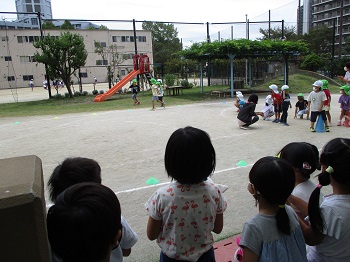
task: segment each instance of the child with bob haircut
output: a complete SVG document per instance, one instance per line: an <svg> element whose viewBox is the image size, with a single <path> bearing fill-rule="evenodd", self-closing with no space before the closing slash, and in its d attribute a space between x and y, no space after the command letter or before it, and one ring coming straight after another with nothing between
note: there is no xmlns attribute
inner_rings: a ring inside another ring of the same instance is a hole
<svg viewBox="0 0 350 262"><path fill-rule="evenodd" d="M278 156L282 159L286 160L293 166L295 174L295 186L292 192L290 197L288 198L288 202L301 219L305 219L308 214L308 204L310 196L313 191L317 186L310 180L310 176L316 169L320 170L319 155L318 148L314 145L309 143L303 142L293 142L288 144L279 152Z"/></svg>
<svg viewBox="0 0 350 262"><path fill-rule="evenodd" d="M306 261L306 248L302 232L298 222L298 218L293 209L285 204L294 187L295 179L293 167L285 160L274 157L263 157L256 162L249 173L249 177L248 190L254 198L259 209L259 213L245 223L240 241L240 245L244 250L243 261Z"/></svg>
<svg viewBox="0 0 350 262"><path fill-rule="evenodd" d="M350 261L350 250L349 246L350 240L350 183L349 166L348 162L350 158L350 139L344 138L336 138L329 141L324 147L320 156L320 160L323 172L318 176L319 184L313 192L310 197L308 210L310 223L309 225L300 220L304 235L307 244L312 246L308 250L308 261L314 262L333 261ZM321 188L328 185L332 185L332 194L325 196L321 206L319 203L319 197Z"/></svg>
<svg viewBox="0 0 350 262"><path fill-rule="evenodd" d="M94 183L80 183L70 187L58 196L54 205L50 207L47 216L47 221L48 237L53 251L66 262L109 262L111 250L119 245L122 227L121 222L121 211L119 202L117 197L111 189L100 184Z"/></svg>
<svg viewBox="0 0 350 262"><path fill-rule="evenodd" d="M73 157L71 158L67 158L55 168L48 181L48 188L50 199L54 204L59 194L60 194L69 187L76 184L84 182L91 182L101 184L101 168L97 161L88 158L78 157ZM130 226L125 218L121 215L122 233L122 238L120 242L120 245L111 252L110 262L119 262L123 261L123 257L128 257L131 253L131 248L135 245L138 240L138 236L137 235ZM63 261L53 251L52 260L54 262Z"/></svg>
<svg viewBox="0 0 350 262"><path fill-rule="evenodd" d="M206 262L215 261L214 251L213 247L214 241L211 231L218 234L222 231L223 225L223 212L226 210L227 204L226 200L217 185L212 182L209 177L213 173L216 163L216 156L215 151L209 136L205 131L193 127L187 126L188 127L178 129L171 135L166 146L164 161L167 174L173 181L168 185L160 188L153 194L145 205L149 215L147 227L147 235L150 240L157 239L157 243L161 249L160 257L160 261L195 261Z"/></svg>

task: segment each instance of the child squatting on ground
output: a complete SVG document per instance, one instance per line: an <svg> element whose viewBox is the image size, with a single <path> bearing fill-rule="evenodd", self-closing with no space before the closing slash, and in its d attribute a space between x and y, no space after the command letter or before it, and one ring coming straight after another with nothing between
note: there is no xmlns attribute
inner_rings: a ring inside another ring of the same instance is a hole
<svg viewBox="0 0 350 262"><path fill-rule="evenodd" d="M309 118L308 108L308 104L307 100L304 99L304 97L303 93L299 93L297 96L298 101L296 102L295 107L295 111L294 118L297 118L297 116L301 119L303 119L303 115L306 114L308 120Z"/></svg>
<svg viewBox="0 0 350 262"><path fill-rule="evenodd" d="M350 148L350 139L344 138L336 138L329 141L324 147L320 156L320 162L322 166L322 173L318 175L318 179L319 183L311 195L309 201L308 212L310 224L305 222L304 220L300 220L305 240L305 242L309 245L307 257L309 262L330 261L350 261L350 250L349 246L350 240L350 179L349 170ZM332 193L324 198L323 202L320 205L319 198L321 188L329 185L332 187Z"/></svg>
<svg viewBox="0 0 350 262"><path fill-rule="evenodd" d="M270 121L270 118L274 115L273 100L271 96L272 95L268 95L265 100L265 104L262 109L261 111L263 114L263 120Z"/></svg>
<svg viewBox="0 0 350 262"><path fill-rule="evenodd" d="M314 82L313 86L313 90L309 95L307 100L308 102L308 111L311 112L310 119L311 124L310 125L310 130L311 132L315 132L315 128L314 127L317 117L322 117L324 124L326 132L330 132L327 119L324 107L324 105L327 100L327 98L325 94L321 89L323 85L323 81L318 80Z"/></svg>
<svg viewBox="0 0 350 262"><path fill-rule="evenodd" d="M189 126L177 130L171 135L166 146L164 159L166 172L173 180L169 185L159 188L150 198L145 205L149 215L147 227L147 235L150 240L157 239L157 243L161 249L160 256L160 261L175 261L179 260L188 261L210 262L215 261L214 249L213 248L214 241L211 231L218 234L222 231L223 225L223 213L226 209L227 203L225 198L217 185L212 182L209 178L212 174L215 168L216 162L216 156L215 151L209 136L205 131Z"/></svg>
<svg viewBox="0 0 350 262"><path fill-rule="evenodd" d="M48 181L48 188L50 199L53 203L56 203L58 196L69 187L76 184L84 182L91 182L101 184L101 169L99 164L95 160L87 158L77 157L72 158L67 158L55 168ZM131 252L131 248L136 244L138 237L136 233L132 229L124 217L121 215L122 233L122 238L119 240L120 244L114 249L112 251L110 255L110 262L119 262L123 261L123 257L129 256ZM57 262L62 261L59 257L64 258L53 250L52 255L52 261ZM84 260L88 262L92 260Z"/></svg>
<svg viewBox="0 0 350 262"><path fill-rule="evenodd" d="M306 248L301 228L299 224L297 216L291 207L285 204L294 187L295 181L295 177L293 167L285 160L275 157L263 157L255 163L249 173L249 182L247 188L249 192L255 200L255 203L258 207L258 214L245 223L240 242L240 246L244 249L243 261L291 261L306 262Z"/></svg>
<svg viewBox="0 0 350 262"><path fill-rule="evenodd" d="M238 122L239 127L242 129L247 130L251 129L250 126L251 125L258 121L259 119L258 115L264 117L264 114L261 112L255 112L256 105L258 101L258 96L255 94L251 94L249 98L248 99L247 103L244 104L242 108L239 112L237 116Z"/></svg>
<svg viewBox="0 0 350 262"><path fill-rule="evenodd" d="M122 227L121 222L121 213L120 204L117 197L112 190L107 187L97 183L78 183L68 188L57 197L54 205L48 210L47 219L47 225L48 237L52 250L64 261L71 261L80 262L91 261L108 262L113 249L119 246L120 243Z"/></svg>

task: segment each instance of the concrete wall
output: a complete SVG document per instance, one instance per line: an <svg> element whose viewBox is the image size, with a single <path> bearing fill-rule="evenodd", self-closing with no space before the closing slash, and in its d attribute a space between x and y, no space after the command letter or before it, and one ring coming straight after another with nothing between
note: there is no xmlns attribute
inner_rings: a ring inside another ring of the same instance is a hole
<svg viewBox="0 0 350 262"><path fill-rule="evenodd" d="M22 261L30 261L45 262L50 260L49 250L46 227L46 208L44 196L44 188L42 166L41 160L36 156L27 156L12 158L0 159L0 261L9 261L13 262Z"/></svg>

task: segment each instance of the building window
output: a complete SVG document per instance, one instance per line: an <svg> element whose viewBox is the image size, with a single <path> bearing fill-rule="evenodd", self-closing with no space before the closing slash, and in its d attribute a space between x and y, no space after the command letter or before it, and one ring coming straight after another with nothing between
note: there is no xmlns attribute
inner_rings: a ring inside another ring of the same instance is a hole
<svg viewBox="0 0 350 262"><path fill-rule="evenodd" d="M33 56L20 56L20 62L24 63L31 62L36 62L35 57Z"/></svg>
<svg viewBox="0 0 350 262"><path fill-rule="evenodd" d="M108 65L108 60L96 60L96 65Z"/></svg>
<svg viewBox="0 0 350 262"><path fill-rule="evenodd" d="M121 37L119 36L112 36L112 42L121 42Z"/></svg>
<svg viewBox="0 0 350 262"><path fill-rule="evenodd" d="M2 41L8 41L9 40L8 36L4 36L6 37L1 37Z"/></svg>
<svg viewBox="0 0 350 262"><path fill-rule="evenodd" d="M13 76L9 76L7 77L8 81L15 81L15 77Z"/></svg>
<svg viewBox="0 0 350 262"><path fill-rule="evenodd" d="M6 56L4 57L5 61L12 61L12 57L10 56Z"/></svg>
<svg viewBox="0 0 350 262"><path fill-rule="evenodd" d="M37 18L31 18L31 21L32 25L38 25L38 21Z"/></svg>
<svg viewBox="0 0 350 262"><path fill-rule="evenodd" d="M18 43L23 43L23 39L22 36L17 36L17 39Z"/></svg>
<svg viewBox="0 0 350 262"><path fill-rule="evenodd" d="M106 42L99 42L95 42L95 48L99 47L98 46L98 44L96 43L98 43L102 46L100 47L106 47L106 45L107 47Z"/></svg>
<svg viewBox="0 0 350 262"><path fill-rule="evenodd" d="M26 12L33 12L33 9L31 3L30 5L26 5Z"/></svg>
<svg viewBox="0 0 350 262"><path fill-rule="evenodd" d="M130 42L130 37L128 36L121 36L121 42Z"/></svg>
<svg viewBox="0 0 350 262"><path fill-rule="evenodd" d="M138 36L138 41L141 42L146 42L146 36Z"/></svg>
<svg viewBox="0 0 350 262"><path fill-rule="evenodd" d="M75 27L77 29L81 29L82 28L81 24L76 24Z"/></svg>
<svg viewBox="0 0 350 262"><path fill-rule="evenodd" d="M40 5L34 5L35 11L36 12L41 12L41 8Z"/></svg>
<svg viewBox="0 0 350 262"><path fill-rule="evenodd" d="M23 75L23 81L29 81L34 78L33 75Z"/></svg>
<svg viewBox="0 0 350 262"><path fill-rule="evenodd" d="M87 78L88 77L87 72L80 72L79 77L83 78Z"/></svg>
<svg viewBox="0 0 350 262"><path fill-rule="evenodd" d="M130 36L130 42L134 42L134 37L132 36Z"/></svg>
<svg viewBox="0 0 350 262"><path fill-rule="evenodd" d="M126 74L125 70L123 69L120 71L122 76L125 76Z"/></svg>

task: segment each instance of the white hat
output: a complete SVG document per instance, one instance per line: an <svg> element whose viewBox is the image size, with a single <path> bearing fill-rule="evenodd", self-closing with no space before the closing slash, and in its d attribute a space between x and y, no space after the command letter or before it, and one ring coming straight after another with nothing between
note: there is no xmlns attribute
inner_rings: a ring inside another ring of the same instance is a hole
<svg viewBox="0 0 350 262"><path fill-rule="evenodd" d="M287 85L283 85L281 88L282 91L289 89L289 86Z"/></svg>
<svg viewBox="0 0 350 262"><path fill-rule="evenodd" d="M274 84L273 84L269 86L270 89L274 91L274 93L278 94L279 93L278 88L278 86Z"/></svg>
<svg viewBox="0 0 350 262"><path fill-rule="evenodd" d="M242 93L240 93L236 95L239 99L243 99L244 97Z"/></svg>
<svg viewBox="0 0 350 262"><path fill-rule="evenodd" d="M270 105L273 103L273 99L272 99L271 95L268 95L266 98L266 103Z"/></svg>
<svg viewBox="0 0 350 262"><path fill-rule="evenodd" d="M318 80L314 82L313 86L320 87L324 86L323 85L323 82L320 80Z"/></svg>
<svg viewBox="0 0 350 262"><path fill-rule="evenodd" d="M162 80L161 79L157 79L157 82L160 82L162 85Z"/></svg>

